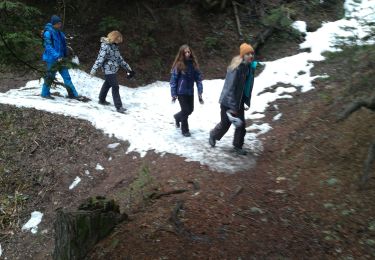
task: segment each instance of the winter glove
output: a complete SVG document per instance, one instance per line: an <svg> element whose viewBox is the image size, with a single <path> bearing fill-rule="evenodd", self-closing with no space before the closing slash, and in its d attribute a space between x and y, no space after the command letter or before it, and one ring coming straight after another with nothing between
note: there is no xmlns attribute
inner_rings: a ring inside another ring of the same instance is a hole
<svg viewBox="0 0 375 260"><path fill-rule="evenodd" d="M172 99L172 103L174 104L176 102L177 96L173 96Z"/></svg>
<svg viewBox="0 0 375 260"><path fill-rule="evenodd" d="M248 111L250 107L246 106L244 106L244 110L247 111Z"/></svg>
<svg viewBox="0 0 375 260"><path fill-rule="evenodd" d="M201 94L200 96L199 94L198 99L199 97L199 102L200 104L204 104L204 101Z"/></svg>
<svg viewBox="0 0 375 260"><path fill-rule="evenodd" d="M127 70L127 74L126 78L129 79L133 78L135 76L135 72L132 70L128 71Z"/></svg>

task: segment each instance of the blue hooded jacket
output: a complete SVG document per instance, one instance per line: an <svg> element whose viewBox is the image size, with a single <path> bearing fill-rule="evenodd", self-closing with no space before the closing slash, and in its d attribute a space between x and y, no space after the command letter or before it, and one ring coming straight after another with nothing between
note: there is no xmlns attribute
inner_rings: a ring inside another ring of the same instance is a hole
<svg viewBox="0 0 375 260"><path fill-rule="evenodd" d="M43 60L49 63L57 61L60 58L66 57L67 56L67 52L66 41L64 33L58 30L54 29L51 23L47 23L44 29L43 37L45 50L43 54Z"/></svg>
<svg viewBox="0 0 375 260"><path fill-rule="evenodd" d="M193 66L192 61L187 61L186 64L186 71L178 71L176 67L172 70L170 82L171 89L171 93L172 97L179 95L190 95L190 96L194 95L194 82L196 82L198 91L198 94L201 95L203 91L202 78L201 72Z"/></svg>

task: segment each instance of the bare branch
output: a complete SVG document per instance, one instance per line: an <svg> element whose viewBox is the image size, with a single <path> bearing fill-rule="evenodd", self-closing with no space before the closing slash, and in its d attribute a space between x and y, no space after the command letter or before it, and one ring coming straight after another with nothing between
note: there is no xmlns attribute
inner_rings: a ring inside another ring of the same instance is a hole
<svg viewBox="0 0 375 260"><path fill-rule="evenodd" d="M375 93L371 98L367 99L359 99L348 105L346 109L341 113L340 113L338 117L338 121L344 120L345 119L350 115L361 108L364 107L375 111Z"/></svg>

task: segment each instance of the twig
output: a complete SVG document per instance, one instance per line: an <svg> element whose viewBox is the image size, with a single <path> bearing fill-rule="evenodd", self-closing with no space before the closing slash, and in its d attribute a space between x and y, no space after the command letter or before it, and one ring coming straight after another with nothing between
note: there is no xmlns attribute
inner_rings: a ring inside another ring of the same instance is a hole
<svg viewBox="0 0 375 260"><path fill-rule="evenodd" d="M185 189L179 189L177 190L170 191L166 192L158 193L153 193L150 195L149 196L150 199L158 199L164 196L168 196L174 194L178 194L183 193L189 191Z"/></svg>
<svg viewBox="0 0 375 260"><path fill-rule="evenodd" d="M237 196L243 191L243 187L242 186L238 186L235 191L230 198L233 199Z"/></svg>
<svg viewBox="0 0 375 260"><path fill-rule="evenodd" d="M360 188L363 188L367 182L368 181L371 169L371 167L373 164L375 160L375 140L370 146L368 151L368 155L366 160L364 164L364 168L360 183Z"/></svg>
<svg viewBox="0 0 375 260"><path fill-rule="evenodd" d="M253 218L246 215L242 214L239 212L234 212L234 214L240 216L244 218L250 219L254 221L255 221L257 220Z"/></svg>
<svg viewBox="0 0 375 260"><path fill-rule="evenodd" d="M176 205L171 214L170 220L172 221L176 228L178 234L179 233L183 233L183 225L178 216L178 215L180 211L183 207L184 201L178 201Z"/></svg>

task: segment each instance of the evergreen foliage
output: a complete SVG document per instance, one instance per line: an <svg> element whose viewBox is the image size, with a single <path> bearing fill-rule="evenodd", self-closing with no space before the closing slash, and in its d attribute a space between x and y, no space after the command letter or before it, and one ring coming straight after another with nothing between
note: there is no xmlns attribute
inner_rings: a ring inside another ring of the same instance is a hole
<svg viewBox="0 0 375 260"><path fill-rule="evenodd" d="M40 59L42 51L42 41L40 37L40 23L37 23L42 13L37 9L16 1L0 1L0 65L26 65L26 63L36 68L37 63Z"/></svg>

